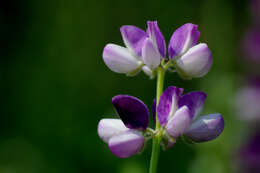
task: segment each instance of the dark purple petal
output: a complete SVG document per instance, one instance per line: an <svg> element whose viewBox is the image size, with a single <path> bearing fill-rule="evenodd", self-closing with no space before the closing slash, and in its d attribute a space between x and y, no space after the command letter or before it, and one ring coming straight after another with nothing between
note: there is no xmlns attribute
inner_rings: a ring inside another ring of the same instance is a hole
<svg viewBox="0 0 260 173"><path fill-rule="evenodd" d="M118 135L129 130L120 119L101 119L98 125L98 134L103 141L107 143L112 136Z"/></svg>
<svg viewBox="0 0 260 173"><path fill-rule="evenodd" d="M144 145L144 138L141 133L130 131L123 133L120 135L115 136L110 139L108 145L109 143L109 148L114 155L121 158L127 158L131 156L136 154L141 151Z"/></svg>
<svg viewBox="0 0 260 173"><path fill-rule="evenodd" d="M135 97L126 95L118 95L112 98L112 103L114 106L118 114L124 123L126 127L127 127L131 129L143 129L143 130L147 128L149 121L149 112L147 107L142 101Z"/></svg>
<svg viewBox="0 0 260 173"><path fill-rule="evenodd" d="M127 25L125 25L120 28L120 29L123 40L125 44L135 55L140 56L141 56L142 49L144 40L148 37L147 33L141 29L135 26Z"/></svg>
<svg viewBox="0 0 260 173"><path fill-rule="evenodd" d="M159 66L161 61L160 55L158 51L155 47L151 39L149 38L145 40L143 45L142 52L142 57L144 64L148 66L151 70L153 70Z"/></svg>
<svg viewBox="0 0 260 173"><path fill-rule="evenodd" d="M156 99L153 100L152 111L152 116L155 123L156 121Z"/></svg>
<svg viewBox="0 0 260 173"><path fill-rule="evenodd" d="M179 108L176 112L169 120L166 126L166 130L168 134L172 137L176 138L184 133L189 127L192 120L192 118L190 114L190 112L187 106L182 106L184 107Z"/></svg>
<svg viewBox="0 0 260 173"><path fill-rule="evenodd" d="M190 23L187 23L177 29L173 34L170 40L168 50L170 59L171 58L175 58L176 56L180 56L183 54L190 48L196 44L197 44L200 34L200 33L198 30L198 26Z"/></svg>
<svg viewBox="0 0 260 173"><path fill-rule="evenodd" d="M159 103L157 107L157 116L159 123L163 126L167 123L168 119L168 117L173 115L178 108L178 102L179 98L182 94L183 90L182 88L178 88L173 86L169 87L162 93L162 94L160 98Z"/></svg>
<svg viewBox="0 0 260 173"><path fill-rule="evenodd" d="M166 55L166 45L164 37L161 32L158 26L157 21L148 21L147 24L147 32L149 36L153 41L156 45L162 57L165 57Z"/></svg>
<svg viewBox="0 0 260 173"><path fill-rule="evenodd" d="M201 77L207 74L211 67L212 63L212 57L211 52L208 47L207 44L203 43L201 43L191 48L182 56L176 60L177 67L177 71L186 78L188 78L188 79Z"/></svg>
<svg viewBox="0 0 260 173"><path fill-rule="evenodd" d="M199 119L192 123L192 124L186 133L185 133L187 137L189 137L192 141L197 142L204 142L212 140L218 137L222 132L224 128L224 120L221 114L215 113L217 114L211 114L200 117Z"/></svg>
<svg viewBox="0 0 260 173"><path fill-rule="evenodd" d="M105 63L108 67L111 70L118 73L129 73L136 70L141 67L142 62L133 56L129 51L129 50L123 47L113 44L107 44L104 49L103 52L103 59Z"/></svg>
<svg viewBox="0 0 260 173"><path fill-rule="evenodd" d="M199 115L202 110L207 96L206 93L197 91L193 92L191 92L186 94L179 99L179 107L181 107L185 105L189 108L191 115L193 118L193 120Z"/></svg>

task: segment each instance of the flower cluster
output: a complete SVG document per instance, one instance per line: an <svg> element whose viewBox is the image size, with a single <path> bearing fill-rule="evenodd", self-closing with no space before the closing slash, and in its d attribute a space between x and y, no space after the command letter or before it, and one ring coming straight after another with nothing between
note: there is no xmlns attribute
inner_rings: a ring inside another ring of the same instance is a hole
<svg viewBox="0 0 260 173"><path fill-rule="evenodd" d="M183 89L172 86L163 91L163 81L164 73L169 69L173 69L169 71L176 71L184 79L190 79L204 76L209 71L212 64L212 55L206 43L197 43L200 35L197 25L188 23L180 27L172 34L168 47L168 58L167 56L165 40L160 30L156 21L147 23L147 30L145 31L137 27L128 25L120 28L121 33L126 47L122 47L114 44L107 44L104 49L103 54L103 59L105 63L112 71L125 74L132 77L142 71L152 78L158 75L157 86L157 99L158 103L154 102L152 109L153 118L157 124L155 129L149 128L149 111L146 105L142 101L135 97L127 95L120 95L113 97L112 103L120 119L102 119L98 125L98 134L102 140L108 144L109 148L113 154L121 158L126 158L141 152L149 139L154 139L153 149L160 149L160 145L166 149L171 148L179 137L194 143L206 142L214 139L220 135L224 128L224 121L222 115L217 113L200 116L199 115L202 110L206 97L206 93L197 91L188 93L183 95ZM154 173L157 159L152 155L150 170Z"/></svg>
<svg viewBox="0 0 260 173"><path fill-rule="evenodd" d="M124 158L129 157L142 151L145 142L158 132L163 137L162 144L165 148L171 148L179 136L183 136L196 143L209 141L214 139L220 135L224 128L224 121L221 115L218 113L201 116L199 118L199 115L202 109L206 98L206 94L202 92L191 92L182 96L183 89L171 86L162 93L158 106L153 109L156 110L157 117L162 128L157 132L149 128L148 129L149 117L149 112L146 105L140 100L132 96L124 95L120 95L116 96L112 99L112 103L117 113L121 119L103 119L99 122L98 129L98 134L104 142L107 142L112 153L119 157Z"/></svg>
<svg viewBox="0 0 260 173"><path fill-rule="evenodd" d="M103 54L103 58L106 65L113 71L119 73L123 73L131 76L135 75L142 70L151 77L154 77L156 69L160 64L163 58L164 62L169 61L168 65L175 68L182 78L187 79L195 78L204 76L209 70L212 64L212 55L206 43L197 43L200 35L197 25L189 23L186 24L177 29L172 35L168 47L168 58L166 58L166 47L165 40L160 30L156 21L148 21L147 26L147 32L135 26L128 25L120 27L121 34L126 47L122 47L114 44L107 44L104 49Z"/></svg>

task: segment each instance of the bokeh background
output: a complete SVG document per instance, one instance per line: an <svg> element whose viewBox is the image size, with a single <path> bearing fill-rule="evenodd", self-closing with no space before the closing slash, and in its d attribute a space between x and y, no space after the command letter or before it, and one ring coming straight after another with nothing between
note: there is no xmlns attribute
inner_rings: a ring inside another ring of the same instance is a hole
<svg viewBox="0 0 260 173"><path fill-rule="evenodd" d="M208 43L213 55L214 62L211 71L203 78L195 79L191 81L184 81L175 74L167 73L165 86L174 85L185 88L185 92L196 90L202 90L209 93L203 113L218 112L223 114L226 124L223 134L216 140L198 145L188 145L180 141L171 149L166 152L162 151L160 156L158 172L207 173L230 173L240 171L238 150L247 136L247 128L244 122L237 118L233 105L236 92L240 87L247 70L257 74L256 70L252 70L250 63L244 60L245 55L241 51L241 42L245 33L252 24L252 17L248 0L184 0L180 1L174 0L120 0L46 0L42 1L30 0L9 0L0 3L0 92L1 96L0 123L0 172L5 173L80 173L103 172L126 173L143 173L148 172L151 148L151 140L143 154L126 159L120 159L111 154L106 145L99 138L97 134L97 126L99 119L107 117L116 117L111 102L113 96L119 94L129 94L142 99L151 109L152 101L155 96L155 88L156 80L151 80L145 75L141 73L135 77L129 77L114 73L107 68L102 59L102 52L105 45L109 42L124 45L118 28L123 25L135 25L145 29L147 20L157 20L167 42L175 29L187 22L198 24L201 32L200 41Z"/></svg>

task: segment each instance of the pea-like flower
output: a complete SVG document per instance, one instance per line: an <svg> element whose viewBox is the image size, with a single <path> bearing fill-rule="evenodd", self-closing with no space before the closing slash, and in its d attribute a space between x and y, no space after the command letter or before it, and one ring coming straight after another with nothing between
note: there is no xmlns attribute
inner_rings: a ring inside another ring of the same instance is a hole
<svg viewBox="0 0 260 173"><path fill-rule="evenodd" d="M212 64L212 59L211 52L208 47L207 44L203 43L197 44L199 39L200 33L198 30L198 26L190 23L187 23L182 26L175 31L171 37L168 48L169 57L174 63L174 65L177 71L183 78L188 79L201 77L207 74L208 70L209 71Z"/></svg>
<svg viewBox="0 0 260 173"><path fill-rule="evenodd" d="M140 152L144 146L145 140L144 133L148 126L149 120L149 112L146 105L140 100L132 96L124 95L119 95L112 98L112 103L117 113L121 119L103 119L99 122L98 127L98 134L104 142L108 143L109 148L113 154L121 158L126 158L136 154Z"/></svg>
<svg viewBox="0 0 260 173"><path fill-rule="evenodd" d="M179 136L183 135L188 138L194 142L203 142L215 139L217 137L221 134L224 128L224 122L223 118L221 114L217 113L201 116L199 116L204 104L206 98L206 94L202 92L197 91L188 93L182 96L183 89L172 86L164 91L160 98L158 105L156 109L158 121L164 130L164 136L168 137L168 143L166 143L166 147L171 147Z"/></svg>
<svg viewBox="0 0 260 173"><path fill-rule="evenodd" d="M146 32L143 30L135 26L129 25L122 26L120 29L123 40L125 44L126 48L115 44L107 44L104 49L103 54L103 59L106 65L114 72L126 74L131 76L136 75L142 68L144 72L150 76L154 75L153 74L153 70L157 68L160 64L162 58L166 56L166 47L164 38L160 30L156 21L152 22L148 20L147 27L148 27Z"/></svg>

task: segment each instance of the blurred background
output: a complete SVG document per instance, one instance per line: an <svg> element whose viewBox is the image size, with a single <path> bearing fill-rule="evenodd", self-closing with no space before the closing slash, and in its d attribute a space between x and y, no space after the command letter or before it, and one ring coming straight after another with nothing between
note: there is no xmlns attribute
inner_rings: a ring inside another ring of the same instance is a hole
<svg viewBox="0 0 260 173"><path fill-rule="evenodd" d="M103 172L126 173L143 173L148 172L151 148L151 141L147 146L143 154L126 159L116 158L108 149L107 145L100 140L97 134L97 125L99 120L106 117L116 117L110 99L117 94L129 94L142 99L151 109L152 101L155 96L155 86L156 80L151 80L142 73L135 77L129 77L114 73L107 68L102 59L102 52L104 47L108 42L123 45L119 29L123 25L135 25L144 29L148 20L158 20L160 28L168 42L173 31L187 22L198 24L201 32L200 42L207 42L212 52L214 62L210 72L203 78L195 79L191 81L183 81L175 74L167 73L165 86L173 85L185 88L185 92L196 90L205 91L208 95L203 113L220 112L224 117L226 126L222 135L216 140L198 145L188 145L179 140L175 147L165 152L161 152L159 163L158 172L207 173L260 172L257 166L260 162L260 131L257 127L260 117L259 103L260 97L260 86L258 76L260 76L260 4L259 0L195 0L163 0L159 1L151 0L112 1L100 0L47 0L43 1L27 0L11 0L0 2L0 90L1 98L0 121L0 172L5 173L80 173Z"/></svg>

